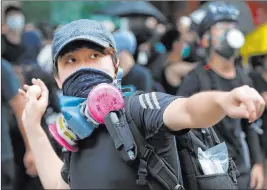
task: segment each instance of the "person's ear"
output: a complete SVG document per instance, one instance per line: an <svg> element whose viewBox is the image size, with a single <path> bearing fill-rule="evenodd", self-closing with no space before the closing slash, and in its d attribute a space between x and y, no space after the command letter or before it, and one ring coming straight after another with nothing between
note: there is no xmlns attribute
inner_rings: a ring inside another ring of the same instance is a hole
<svg viewBox="0 0 267 190"><path fill-rule="evenodd" d="M62 82L59 78L58 76L54 76L54 77L59 88L62 89Z"/></svg>

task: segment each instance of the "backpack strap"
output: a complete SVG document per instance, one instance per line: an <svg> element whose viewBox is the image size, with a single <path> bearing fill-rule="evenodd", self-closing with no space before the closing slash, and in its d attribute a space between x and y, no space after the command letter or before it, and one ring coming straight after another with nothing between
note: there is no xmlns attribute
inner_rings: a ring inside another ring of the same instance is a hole
<svg viewBox="0 0 267 190"><path fill-rule="evenodd" d="M71 152L70 152L64 148L63 147L62 152L63 156L64 164L61 170L61 176L64 181L70 185L70 166Z"/></svg>
<svg viewBox="0 0 267 190"><path fill-rule="evenodd" d="M157 155L152 146L146 142L146 141L135 124L130 114L130 111L126 110L126 115L128 122L130 125L130 129L132 133L137 144L137 148L139 155L139 159L140 161L138 169L138 177L137 184L140 185L144 185L148 184L149 186L149 183L146 179L147 175L149 174L155 178L160 184L164 186L165 189L171 190L175 189L180 190L184 190L183 186L179 184L179 181L175 174L175 171L171 167L164 159ZM130 96L127 102L128 104L134 96ZM126 107L129 108L129 106Z"/></svg>
<svg viewBox="0 0 267 190"><path fill-rule="evenodd" d="M125 116L125 112L124 110L121 110L117 111L113 111L104 117L105 125L109 133L111 138L114 143L115 147L118 151L120 155L126 163L131 163L136 159L137 153L137 147L135 141L131 132Z"/></svg>

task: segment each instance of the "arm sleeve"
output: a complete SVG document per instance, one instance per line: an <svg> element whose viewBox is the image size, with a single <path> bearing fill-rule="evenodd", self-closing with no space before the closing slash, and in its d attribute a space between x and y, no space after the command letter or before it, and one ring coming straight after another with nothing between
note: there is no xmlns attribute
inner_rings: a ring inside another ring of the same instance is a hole
<svg viewBox="0 0 267 190"><path fill-rule="evenodd" d="M129 103L129 109L133 118L134 121L137 126L141 126L143 127L139 130L144 133L146 139L150 138L157 134L165 126L163 122L163 114L168 105L173 101L179 97L175 96L174 96L163 93L157 92L154 92L150 93L135 95L134 96ZM178 131L177 134L179 134ZM184 130L180 131L181 132Z"/></svg>
<svg viewBox="0 0 267 190"><path fill-rule="evenodd" d="M180 85L179 89L177 93L178 96L188 97L191 96L196 93L200 91L199 82L199 81L195 72L195 69L189 73L190 74L186 76L183 81Z"/></svg>
<svg viewBox="0 0 267 190"><path fill-rule="evenodd" d="M6 60L2 59L2 63L1 64L2 68L1 75L1 83L2 87L1 89L2 95L6 101L10 101L13 98L18 94L18 90L20 87L20 82L16 74L12 68L12 67Z"/></svg>
<svg viewBox="0 0 267 190"><path fill-rule="evenodd" d="M242 121L242 127L244 131L246 134L246 138L249 150L252 163L252 164L263 163L263 157L260 145L259 136L256 131L252 128L251 129L249 122L248 124L248 120L244 119Z"/></svg>

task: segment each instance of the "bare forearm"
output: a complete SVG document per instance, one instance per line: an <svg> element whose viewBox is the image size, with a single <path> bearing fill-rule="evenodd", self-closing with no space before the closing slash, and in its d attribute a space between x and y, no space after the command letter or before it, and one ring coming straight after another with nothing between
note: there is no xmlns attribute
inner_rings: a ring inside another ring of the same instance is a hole
<svg viewBox="0 0 267 190"><path fill-rule="evenodd" d="M64 188L65 189L69 188L69 187L63 180L61 176L61 169L63 165L63 163L60 159L56 154L51 145L45 133L42 129L40 125L38 126L34 126L35 128L34 130L26 129L27 134L29 137L29 143L34 157L37 170L42 183L45 189L60 189Z"/></svg>
<svg viewBox="0 0 267 190"><path fill-rule="evenodd" d="M226 116L226 114L220 105L223 100L228 93L222 92L216 92L204 92L196 94L188 98L179 98L171 103L166 109L164 113L164 122L166 126L172 130L179 130L187 128L206 128L212 126L217 123Z"/></svg>
<svg viewBox="0 0 267 190"><path fill-rule="evenodd" d="M221 105L221 104L228 93L226 92L218 92L212 91L214 92L204 92L197 94L194 95L187 99L187 101L185 105L186 113L190 113L191 117L192 125L193 128L205 128L210 127L216 124L226 116L226 114Z"/></svg>
<svg viewBox="0 0 267 190"><path fill-rule="evenodd" d="M25 104L25 101L23 97L18 94L17 96L13 98L10 102L10 104L15 114L18 124L19 129L24 141L25 146L26 150L26 151L30 150L30 149L27 137L23 124L22 120L22 116Z"/></svg>

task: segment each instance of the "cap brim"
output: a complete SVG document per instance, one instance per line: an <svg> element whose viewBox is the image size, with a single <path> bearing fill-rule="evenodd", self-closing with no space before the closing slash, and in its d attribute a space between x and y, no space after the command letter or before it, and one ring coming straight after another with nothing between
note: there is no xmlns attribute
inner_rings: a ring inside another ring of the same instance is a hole
<svg viewBox="0 0 267 190"><path fill-rule="evenodd" d="M60 47L55 55L54 56L53 61L54 65L56 61L59 54L65 46L72 42L80 40L82 40L94 43L97 45L102 46L100 47L106 48L110 47L110 44L109 43L98 39L98 38L87 36L78 36L73 38L72 38L64 42Z"/></svg>

